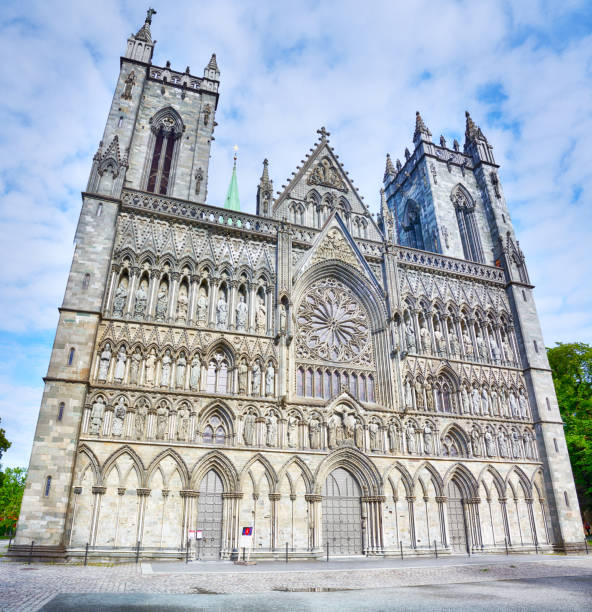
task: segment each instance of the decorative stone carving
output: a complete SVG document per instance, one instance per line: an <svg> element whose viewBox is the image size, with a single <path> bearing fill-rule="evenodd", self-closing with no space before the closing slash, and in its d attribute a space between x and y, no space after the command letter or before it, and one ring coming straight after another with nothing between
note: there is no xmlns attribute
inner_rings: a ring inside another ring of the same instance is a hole
<svg viewBox="0 0 592 612"><path fill-rule="evenodd" d="M279 329L281 333L285 333L287 329L287 313L286 308L284 304L280 304L279 315Z"/></svg>
<svg viewBox="0 0 592 612"><path fill-rule="evenodd" d="M177 415L177 440L182 441L186 441L187 439L189 427L189 415L187 411L183 408L180 409Z"/></svg>
<svg viewBox="0 0 592 612"><path fill-rule="evenodd" d="M244 415L243 424L243 439L246 446L252 446L254 442L255 422L255 417L252 413L248 413Z"/></svg>
<svg viewBox="0 0 592 612"><path fill-rule="evenodd" d="M193 390L199 390L201 373L201 362L198 355L194 355L191 365L190 378L190 388Z"/></svg>
<svg viewBox="0 0 592 612"><path fill-rule="evenodd" d="M398 444L398 440L397 429L394 423L390 422L388 426L388 435L390 452L395 453L399 450Z"/></svg>
<svg viewBox="0 0 592 612"><path fill-rule="evenodd" d="M90 420L90 426L89 433L92 435L99 435L101 431L101 427L105 406L104 400L99 396L95 401L92 406Z"/></svg>
<svg viewBox="0 0 592 612"><path fill-rule="evenodd" d="M240 295L238 303L236 309L236 327L237 331L245 331L246 329L247 318L248 312L248 308L243 295Z"/></svg>
<svg viewBox="0 0 592 612"><path fill-rule="evenodd" d="M255 319L256 329L256 333L261 334L265 334L267 325L266 318L267 320L266 308L264 302L260 299L258 302Z"/></svg>
<svg viewBox="0 0 592 612"><path fill-rule="evenodd" d="M238 366L238 391L240 395L246 395L247 391L248 369L246 362L243 359Z"/></svg>
<svg viewBox="0 0 592 612"><path fill-rule="evenodd" d="M472 402L473 414L478 415L480 414L480 396L479 391L476 386L475 388L474 386L472 393Z"/></svg>
<svg viewBox="0 0 592 612"><path fill-rule="evenodd" d="M98 380L102 382L106 381L108 374L111 358L111 347L110 343L106 343L104 348L100 355L100 359L98 376Z"/></svg>
<svg viewBox="0 0 592 612"><path fill-rule="evenodd" d="M480 334L476 336L476 340L479 357L482 359L486 359L486 346L482 336Z"/></svg>
<svg viewBox="0 0 592 612"><path fill-rule="evenodd" d="M171 366L172 362L171 353L169 349L167 349L162 359L161 379L160 384L161 387L169 387L171 380Z"/></svg>
<svg viewBox="0 0 592 612"><path fill-rule="evenodd" d="M182 284L179 290L179 294L177 300L177 313L176 313L178 321L184 321L187 319L188 307L188 298L186 286Z"/></svg>
<svg viewBox="0 0 592 612"><path fill-rule="evenodd" d="M199 291L199 296L197 302L197 321L200 326L205 326L207 321L208 301L205 291L202 286Z"/></svg>
<svg viewBox="0 0 592 612"><path fill-rule="evenodd" d="M501 430L498 434L498 439L499 453L502 458L507 458L508 456L508 449L507 440L505 435Z"/></svg>
<svg viewBox="0 0 592 612"><path fill-rule="evenodd" d="M135 415L134 424L135 436L137 440L141 440L144 438L145 432L147 413L147 408L143 402L138 408Z"/></svg>
<svg viewBox="0 0 592 612"><path fill-rule="evenodd" d="M345 182L341 177L339 172L335 167L328 156L322 158L309 175L307 182L310 185L318 185L333 188L345 192L349 191Z"/></svg>
<svg viewBox="0 0 592 612"><path fill-rule="evenodd" d="M406 380L405 385L405 406L408 407L412 407L413 404L412 397L411 385L409 381L410 380ZM418 401L418 406L420 405Z"/></svg>
<svg viewBox="0 0 592 612"><path fill-rule="evenodd" d="M420 329L420 338L422 350L425 352L432 352L432 343L431 336L430 332L425 323L423 323Z"/></svg>
<svg viewBox="0 0 592 612"><path fill-rule="evenodd" d="M123 316L123 313L125 306L127 298L128 292L126 279L122 279L120 282L116 291L113 303L113 316Z"/></svg>
<svg viewBox="0 0 592 612"><path fill-rule="evenodd" d="M411 321L407 321L405 327L405 338L407 351L412 353L416 352L417 347L416 342L415 332Z"/></svg>
<svg viewBox="0 0 592 612"><path fill-rule="evenodd" d="M439 329L434 330L434 335L436 342L436 347L440 355L444 354L446 350L446 341L444 335Z"/></svg>
<svg viewBox="0 0 592 612"><path fill-rule="evenodd" d="M380 441L379 437L380 429L379 425L375 422L371 422L368 427L369 436L370 444L370 449L373 451L377 451L381 450L380 446Z"/></svg>
<svg viewBox="0 0 592 612"><path fill-rule="evenodd" d="M309 423L309 431L310 449L319 449L321 444L321 438L320 421L313 416Z"/></svg>
<svg viewBox="0 0 592 612"><path fill-rule="evenodd" d="M265 380L265 396L273 396L275 391L275 369L272 363L270 362L267 367L266 371Z"/></svg>
<svg viewBox="0 0 592 612"><path fill-rule="evenodd" d="M470 412L470 407L469 398L467 390L465 386L462 386L461 391L461 401L462 405L463 413L466 414Z"/></svg>
<svg viewBox="0 0 592 612"><path fill-rule="evenodd" d="M205 104L204 107L203 111L203 115L204 125L208 126L210 118L212 112L212 108L210 104Z"/></svg>
<svg viewBox="0 0 592 612"><path fill-rule="evenodd" d="M261 370L260 365L258 361L256 361L253 367L252 376L252 394L258 397L261 393Z"/></svg>
<svg viewBox="0 0 592 612"><path fill-rule="evenodd" d="M434 454L433 440L433 436L432 429L426 424L423 431L424 447L424 453L430 455Z"/></svg>
<svg viewBox="0 0 592 612"><path fill-rule="evenodd" d="M150 387L154 387L155 377L156 359L154 349L151 349L146 359L145 368L145 386Z"/></svg>
<svg viewBox="0 0 592 612"><path fill-rule="evenodd" d="M481 406L482 414L486 416L490 414L489 396L488 395L487 391L484 387L482 390L481 397Z"/></svg>
<svg viewBox="0 0 592 612"><path fill-rule="evenodd" d="M195 194L199 196L200 195L201 185L204 177L203 170L200 166L195 175Z"/></svg>
<svg viewBox="0 0 592 612"><path fill-rule="evenodd" d="M463 343L464 349L466 356L471 357L472 357L474 352L473 348L473 344L467 331L465 329L462 334Z"/></svg>
<svg viewBox="0 0 592 612"><path fill-rule="evenodd" d="M157 415L156 438L159 440L163 440L167 436L168 428L168 422L169 412L167 406L161 403L157 410Z"/></svg>
<svg viewBox="0 0 592 612"><path fill-rule="evenodd" d="M216 310L216 320L218 329L225 329L227 324L227 304L224 293L221 293L218 302Z"/></svg>
<svg viewBox="0 0 592 612"><path fill-rule="evenodd" d="M292 448L296 448L298 445L298 420L293 416L289 416L287 422L287 431L288 447Z"/></svg>
<svg viewBox="0 0 592 612"><path fill-rule="evenodd" d="M415 437L415 428L410 423L406 429L405 433L406 437L407 447L407 452L410 454L415 454L416 450Z"/></svg>
<svg viewBox="0 0 592 612"><path fill-rule="evenodd" d="M514 430L511 435L512 457L516 459L521 457L520 440L518 433Z"/></svg>
<svg viewBox="0 0 592 612"><path fill-rule="evenodd" d="M525 396L523 390L520 390L519 398L520 413L520 417L524 419L528 418L528 404Z"/></svg>
<svg viewBox="0 0 592 612"><path fill-rule="evenodd" d="M143 279L136 291L135 300L134 317L139 318L143 318L145 315L147 304L147 282Z"/></svg>
<svg viewBox="0 0 592 612"><path fill-rule="evenodd" d="M125 366L127 359L126 349L123 345L119 351L117 357L114 374L114 381L120 384L123 380L125 375Z"/></svg>
<svg viewBox="0 0 592 612"><path fill-rule="evenodd" d="M132 94L133 88L135 84L136 79L134 70L132 70L127 77L124 83L124 89L121 95L121 99L126 100L132 100Z"/></svg>
<svg viewBox="0 0 592 612"><path fill-rule="evenodd" d="M514 418L518 418L519 416L519 409L515 394L514 393L510 393L509 399L511 416Z"/></svg>
<svg viewBox="0 0 592 612"><path fill-rule="evenodd" d="M272 414L267 417L266 424L266 445L269 447L275 447L277 443L277 418Z"/></svg>
<svg viewBox="0 0 592 612"><path fill-rule="evenodd" d="M114 411L112 429L112 435L118 437L122 435L125 416L127 411L124 398L120 396L118 403L115 407Z"/></svg>
<svg viewBox="0 0 592 612"><path fill-rule="evenodd" d="M495 445L493 437L490 431L487 430L484 437L485 443L485 447L486 453L488 457L495 457Z"/></svg>
<svg viewBox="0 0 592 612"><path fill-rule="evenodd" d="M500 360L500 351L497 343L492 336L491 338L490 336L490 348L493 359L497 364Z"/></svg>
<svg viewBox="0 0 592 612"><path fill-rule="evenodd" d="M180 389L184 389L185 385L185 376L186 366L187 362L184 354L182 353L177 361L176 372L176 387Z"/></svg>
<svg viewBox="0 0 592 612"><path fill-rule="evenodd" d="M164 321L166 317L168 304L168 286L163 282L160 286L157 296L156 313L156 321Z"/></svg>
<svg viewBox="0 0 592 612"><path fill-rule="evenodd" d="M480 435L478 430L474 428L471 432L471 440L472 452L474 457L481 457L481 442Z"/></svg>
<svg viewBox="0 0 592 612"><path fill-rule="evenodd" d="M136 349L131 357L130 372L130 385L139 385L139 376L142 359L142 356L139 350L140 349Z"/></svg>

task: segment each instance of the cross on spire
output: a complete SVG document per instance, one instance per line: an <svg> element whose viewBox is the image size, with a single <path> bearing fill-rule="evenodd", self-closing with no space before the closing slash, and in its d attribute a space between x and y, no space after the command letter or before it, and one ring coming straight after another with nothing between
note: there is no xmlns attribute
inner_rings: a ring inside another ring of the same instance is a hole
<svg viewBox="0 0 592 612"><path fill-rule="evenodd" d="M152 8L149 8L147 11L146 22L147 23L151 24L152 20L152 16L155 14L157 14L157 11Z"/></svg>
<svg viewBox="0 0 592 612"><path fill-rule="evenodd" d="M318 131L317 129L317 133L320 134L322 140L326 140L329 135L330 137L330 131L329 133L323 125Z"/></svg>

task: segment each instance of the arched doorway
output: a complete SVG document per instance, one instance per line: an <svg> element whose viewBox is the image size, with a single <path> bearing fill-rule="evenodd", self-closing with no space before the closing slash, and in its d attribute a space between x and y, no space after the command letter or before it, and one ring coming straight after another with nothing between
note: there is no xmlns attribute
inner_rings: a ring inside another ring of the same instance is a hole
<svg viewBox="0 0 592 612"><path fill-rule="evenodd" d="M447 494L447 503L450 546L454 552L467 552L467 531L463 503L463 495L461 489L455 481L451 480L448 485L446 490Z"/></svg>
<svg viewBox="0 0 592 612"><path fill-rule="evenodd" d="M335 555L344 555L359 554L363 553L361 513L360 488L354 477L345 469L337 468L327 476L323 490L322 511L324 540L329 542L330 552Z"/></svg>
<svg viewBox="0 0 592 612"><path fill-rule="evenodd" d="M220 556L222 536L223 501L222 499L223 487L221 479L214 470L210 470L202 480L199 488L199 492L197 512L197 529L203 531L203 538L201 544L201 557L205 559L218 559Z"/></svg>

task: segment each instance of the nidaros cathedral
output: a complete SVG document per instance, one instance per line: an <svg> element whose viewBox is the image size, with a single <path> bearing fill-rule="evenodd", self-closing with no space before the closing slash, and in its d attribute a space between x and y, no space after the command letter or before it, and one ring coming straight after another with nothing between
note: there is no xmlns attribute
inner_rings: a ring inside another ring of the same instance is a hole
<svg viewBox="0 0 592 612"><path fill-rule="evenodd" d="M94 157L76 233L76 245L48 370L13 555L22 554L34 542L34 555L72 558L85 553L126 560L140 543L142 558L183 556L190 530L202 530L201 558L230 558L244 526L254 527L251 557L269 558L286 553L303 558L337 555L417 555L444 552L574 549L583 545L579 509L561 421L524 256L515 236L490 143L467 112L464 144L436 142L417 112L412 152L406 149L403 161L387 159L379 213L375 221L330 145L325 128L280 193L274 194L267 159L258 184L256 216L240 212L234 171L224 208L207 204L208 173L221 77L214 54L200 76L152 64L151 10L142 28L129 38L102 140Z"/></svg>

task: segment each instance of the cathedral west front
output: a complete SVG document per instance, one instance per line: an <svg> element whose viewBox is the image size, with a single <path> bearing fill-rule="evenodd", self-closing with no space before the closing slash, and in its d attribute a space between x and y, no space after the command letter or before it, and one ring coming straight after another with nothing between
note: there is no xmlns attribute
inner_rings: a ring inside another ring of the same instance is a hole
<svg viewBox="0 0 592 612"><path fill-rule="evenodd" d="M455 553L578 549L582 544L580 516L563 430L525 260L514 233L490 143L467 112L464 144L435 141L420 114L416 114L412 148L394 162L387 156L378 216L372 216L334 152L324 128L281 192L274 193L267 159L258 183L256 215L240 212L232 182L225 208L207 204L208 173L221 77L214 54L200 76L152 64L151 10L142 28L129 38L103 136L93 162L76 233L76 246L45 384L17 536L9 554L19 556L33 544L38 557L77 558L86 552L103 559L183 557L191 534L201 533L200 558L227 559L240 547L242 527L252 526L251 557L270 558L286 553L301 558L331 556Z"/></svg>

